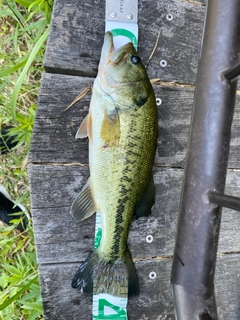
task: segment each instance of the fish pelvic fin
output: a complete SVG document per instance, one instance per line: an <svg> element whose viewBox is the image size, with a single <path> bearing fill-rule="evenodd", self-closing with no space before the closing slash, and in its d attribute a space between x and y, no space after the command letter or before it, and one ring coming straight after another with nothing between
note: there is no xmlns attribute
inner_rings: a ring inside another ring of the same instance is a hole
<svg viewBox="0 0 240 320"><path fill-rule="evenodd" d="M137 204L135 208L135 214L136 218L140 218L141 217L150 215L155 202L155 187L152 173L150 179L150 180L148 185L141 199Z"/></svg>
<svg viewBox="0 0 240 320"><path fill-rule="evenodd" d="M94 214L97 210L92 194L90 185L89 181L88 181L80 193L74 201L71 207L70 211L74 218L79 221L82 221L88 218Z"/></svg>
<svg viewBox="0 0 240 320"><path fill-rule="evenodd" d="M81 138L80 139L88 137L91 139L92 134L92 118L91 114L87 114L87 115L83 120L75 136L76 140L77 139Z"/></svg>
<svg viewBox="0 0 240 320"><path fill-rule="evenodd" d="M121 261L120 259L113 261L107 261L99 257L97 250L95 250L88 258L86 261L81 264L72 281L72 288L78 288L84 293L94 294L107 293L114 296L120 297L135 296L139 294L139 287L138 280L135 268L129 250L125 257Z"/></svg>

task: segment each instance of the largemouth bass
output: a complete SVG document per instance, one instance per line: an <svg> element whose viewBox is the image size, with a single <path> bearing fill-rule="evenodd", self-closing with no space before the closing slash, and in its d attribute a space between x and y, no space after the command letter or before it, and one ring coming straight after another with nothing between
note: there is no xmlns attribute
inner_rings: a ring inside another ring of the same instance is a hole
<svg viewBox="0 0 240 320"><path fill-rule="evenodd" d="M154 201L155 191L152 173L152 167L155 153L157 137L157 110L154 93L145 69L138 54L131 43L127 44L116 50L114 48L112 34L108 31L105 35L99 66L98 74L94 83L88 116L83 121L77 133L78 138L89 137L89 154L90 178L71 207L71 212L76 219L81 221L89 217L97 211L100 212L102 224L102 237L100 245L79 268L72 281L72 288L80 287L83 292L90 293L108 293L114 296L130 296L139 294L138 280L127 242L130 224L134 214L138 217L150 215Z"/></svg>

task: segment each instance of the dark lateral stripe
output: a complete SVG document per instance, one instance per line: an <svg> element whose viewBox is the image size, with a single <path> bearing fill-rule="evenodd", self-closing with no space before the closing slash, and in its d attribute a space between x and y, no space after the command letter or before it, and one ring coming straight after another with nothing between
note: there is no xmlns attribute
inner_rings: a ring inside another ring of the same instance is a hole
<svg viewBox="0 0 240 320"><path fill-rule="evenodd" d="M131 172L135 166L137 161L138 161L142 151L139 151L139 147L143 144L141 143L142 137L139 133L139 129L137 125L137 117L140 116L136 114L134 119L132 119L130 126L129 134L129 138L127 142L126 149L127 160L122 172L123 176L121 177L120 182L118 194L119 194L118 204L116 210L115 226L114 231L113 242L111 246L111 260L115 260L119 258L119 253L124 248L121 248L123 241L122 242L123 233L126 234L126 230L124 228L128 227L128 222L123 220L124 213L126 209L126 203L130 200L128 193L131 182L132 184ZM132 219L129 217L129 221ZM128 219L127 217L124 219Z"/></svg>
<svg viewBox="0 0 240 320"><path fill-rule="evenodd" d="M121 176L120 182L121 182L125 181L130 183L132 180L132 179L127 176L123 176L122 178Z"/></svg>
<svg viewBox="0 0 240 320"><path fill-rule="evenodd" d="M124 231L123 222L124 222L123 217L123 215L125 208L126 203L129 199L130 198L126 195L125 196L119 199L118 200L118 205L116 211L116 216L114 234L114 241L112 245L111 260L115 260L120 257L119 256L120 246L123 243L120 240ZM126 187L125 185L121 185L120 188L120 194L126 194L127 191Z"/></svg>

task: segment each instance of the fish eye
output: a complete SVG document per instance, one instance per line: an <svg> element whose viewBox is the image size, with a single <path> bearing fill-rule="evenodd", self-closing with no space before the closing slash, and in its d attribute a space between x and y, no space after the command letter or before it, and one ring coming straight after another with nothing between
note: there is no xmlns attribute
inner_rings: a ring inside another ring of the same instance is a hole
<svg viewBox="0 0 240 320"><path fill-rule="evenodd" d="M131 60L133 64L138 64L140 61L140 57L133 55L132 57L131 55Z"/></svg>

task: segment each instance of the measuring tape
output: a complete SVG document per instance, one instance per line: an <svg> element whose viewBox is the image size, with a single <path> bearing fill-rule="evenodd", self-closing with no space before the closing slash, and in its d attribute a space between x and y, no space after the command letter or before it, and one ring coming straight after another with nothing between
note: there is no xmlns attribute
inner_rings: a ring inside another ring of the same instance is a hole
<svg viewBox="0 0 240 320"><path fill-rule="evenodd" d="M114 39L113 38L115 49L117 49L123 45L131 41L136 49L138 44L138 27L137 23L138 15L138 0L120 0L116 1L110 0L106 0L106 18L105 31L111 31L113 35Z"/></svg>
<svg viewBox="0 0 240 320"><path fill-rule="evenodd" d="M106 0L106 15L105 32L110 31L113 36L114 47L117 49L128 42L132 42L136 50L137 49L138 41L138 27L137 23L138 15L138 0ZM94 294L93 298L92 315L94 320L102 320L106 319L113 320L127 320L127 297L117 297L107 294ZM94 245L95 250L100 244L102 233L100 212L96 212L95 238Z"/></svg>

